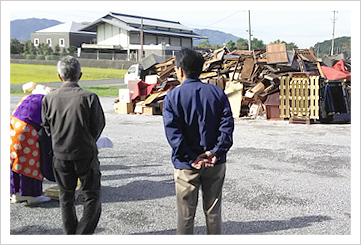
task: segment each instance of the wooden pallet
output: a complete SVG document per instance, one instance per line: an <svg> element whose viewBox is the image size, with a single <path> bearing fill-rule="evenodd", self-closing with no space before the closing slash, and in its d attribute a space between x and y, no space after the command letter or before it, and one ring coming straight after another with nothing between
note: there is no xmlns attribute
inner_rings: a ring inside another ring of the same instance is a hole
<svg viewBox="0 0 361 245"><path fill-rule="evenodd" d="M290 119L290 123L309 123L319 119L319 76L308 76L302 75L298 76L297 75L293 76L284 76L280 77L280 117L286 119L286 118Z"/></svg>

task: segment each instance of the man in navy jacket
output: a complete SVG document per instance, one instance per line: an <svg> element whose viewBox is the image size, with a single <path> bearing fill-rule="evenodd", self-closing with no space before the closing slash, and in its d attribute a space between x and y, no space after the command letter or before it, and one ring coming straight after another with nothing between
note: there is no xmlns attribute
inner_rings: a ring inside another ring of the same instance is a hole
<svg viewBox="0 0 361 245"><path fill-rule="evenodd" d="M174 173L178 212L177 234L193 234L194 220L198 199L199 188L201 187L203 196L203 207L206 218L207 234L222 234L221 203L222 189L225 176L225 169L226 155L233 143L232 135L234 128L234 123L228 99L222 89L216 86L202 82L199 79L205 59L198 52L188 49L182 49L176 56L176 73L181 85L169 92L164 100L163 109L163 117L166 136L172 150L172 160L174 167Z"/></svg>

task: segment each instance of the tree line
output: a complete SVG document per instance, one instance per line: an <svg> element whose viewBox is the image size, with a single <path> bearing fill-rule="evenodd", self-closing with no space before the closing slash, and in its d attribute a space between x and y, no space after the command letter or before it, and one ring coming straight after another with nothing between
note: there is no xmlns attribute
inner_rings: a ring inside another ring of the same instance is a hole
<svg viewBox="0 0 361 245"><path fill-rule="evenodd" d="M351 37L340 37L334 39L334 54L345 53L349 58L351 55ZM317 57L320 57L324 55L330 55L331 53L332 40L327 40L316 44L309 48L314 51ZM225 45L230 51L237 50L248 50L248 39L239 38L236 43L231 40ZM266 49L266 45L263 41L256 38L251 39L251 49L257 50L258 49ZM222 46L218 44L214 45L210 45L209 40L204 40L195 48L205 48L218 49L222 47ZM279 39L271 43L286 43L286 49L289 50L298 49L298 46L292 42L288 43Z"/></svg>
<svg viewBox="0 0 361 245"><path fill-rule="evenodd" d="M248 40L247 39L239 38L236 43L231 40L227 42L226 46L230 51L237 50L248 50L249 48ZM251 39L251 49L265 49L266 45L263 41L256 38ZM209 40L204 40L197 46L195 47L200 48L207 48L218 49L222 47L222 46L218 44L214 45L210 45ZM292 42L290 43L285 42L278 39L279 40L277 40L271 43L285 43L286 45L287 50L291 50L295 48L298 48L296 44Z"/></svg>
<svg viewBox="0 0 361 245"><path fill-rule="evenodd" d="M62 48L58 45L55 46L54 49L47 44L45 43L40 43L36 48L31 40L27 40L22 43L17 39L11 39L10 44L10 53L12 54L21 55L26 59L38 59L42 60L47 59L51 59L54 55L54 59L58 59L57 56L62 55L72 54L76 52L77 50L78 49L74 46L70 46L68 49Z"/></svg>
<svg viewBox="0 0 361 245"><path fill-rule="evenodd" d="M10 44L10 50L11 54L15 54L22 55L28 59L43 59L50 58L50 60L52 56L56 56L76 53L77 49L75 46L71 46L67 49L61 49L58 44L53 49L47 44L41 42L36 48L31 40L27 40L23 43L16 39L11 39ZM345 53L347 57L351 57L351 37L345 37L334 38L334 54ZM314 51L317 57L325 55L330 55L331 53L332 40L326 40L316 44L312 47L309 48ZM248 50L248 39L239 38L236 43L231 40L227 42L226 46L230 51L237 50ZM263 41L256 38L251 39L251 49L265 49L266 45ZM222 46L218 44L214 45L210 45L209 40L203 40L196 48L205 48L218 49L222 47ZM297 49L299 47L293 42L288 43L279 39L271 43L286 43L286 49L289 50Z"/></svg>
<svg viewBox="0 0 361 245"><path fill-rule="evenodd" d="M344 37L335 38L334 41L334 54L346 53L346 57L351 57L351 37L350 37L342 36ZM331 54L332 42L332 40L325 40L325 41L318 43L315 44L312 48L314 51L316 55Z"/></svg>

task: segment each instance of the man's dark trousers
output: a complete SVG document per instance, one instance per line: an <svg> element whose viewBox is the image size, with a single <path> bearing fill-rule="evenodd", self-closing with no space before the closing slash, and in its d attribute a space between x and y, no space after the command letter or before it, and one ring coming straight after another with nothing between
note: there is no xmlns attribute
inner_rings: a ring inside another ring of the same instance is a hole
<svg viewBox="0 0 361 245"><path fill-rule="evenodd" d="M65 234L93 234L97 226L101 213L101 185L100 183L101 175L99 167L99 161L96 155L96 157L75 161L67 161L58 159L54 157L54 174L60 190L59 199L62 214L63 230ZM75 206L75 191L79 177L81 184L81 189L84 200L83 216L78 223Z"/></svg>

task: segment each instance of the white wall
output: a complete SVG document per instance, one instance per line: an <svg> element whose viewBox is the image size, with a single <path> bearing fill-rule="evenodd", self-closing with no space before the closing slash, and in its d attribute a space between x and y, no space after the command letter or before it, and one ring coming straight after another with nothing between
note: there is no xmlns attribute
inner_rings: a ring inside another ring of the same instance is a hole
<svg viewBox="0 0 361 245"><path fill-rule="evenodd" d="M120 45L124 48L128 48L128 42L127 31L115 26L105 23L106 24L99 25L97 28L97 43L100 45Z"/></svg>
<svg viewBox="0 0 361 245"><path fill-rule="evenodd" d="M139 34L134 34L129 37L127 31L118 27L106 23L98 26L97 29L97 45L121 45L123 49L128 49L129 42L134 45L140 44ZM164 45L170 44L168 45L175 47L180 46L190 48L192 47L192 42L190 38L183 38L158 36L158 44L164 43ZM157 39L155 35L144 35L144 45L157 44Z"/></svg>

